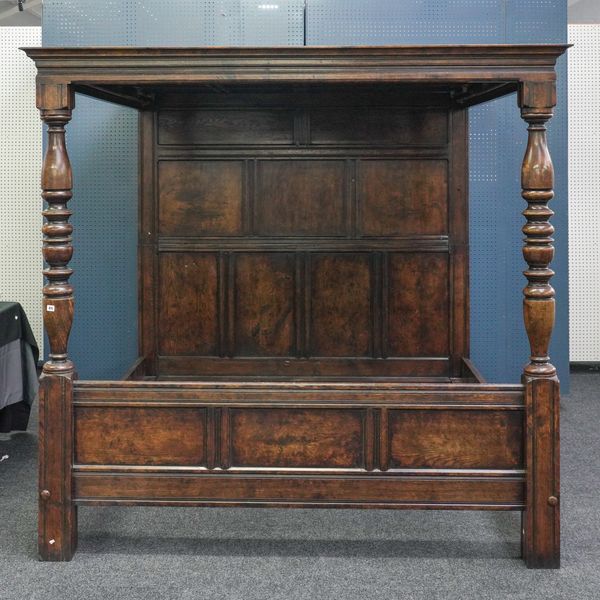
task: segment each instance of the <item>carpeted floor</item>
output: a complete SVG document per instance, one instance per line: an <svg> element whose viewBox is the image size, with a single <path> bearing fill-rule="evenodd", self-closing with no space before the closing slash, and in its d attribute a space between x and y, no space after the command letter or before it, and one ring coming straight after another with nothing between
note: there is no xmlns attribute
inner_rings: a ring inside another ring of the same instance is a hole
<svg viewBox="0 0 600 600"><path fill-rule="evenodd" d="M563 568L558 571L527 571L519 556L519 514L507 513L404 511L219 509L173 508L80 508L79 550L71 563L41 563L36 558L36 437L33 432L0 436L0 456L9 455L0 465L0 599L5 600L113 600L162 599L326 600L437 600L538 599L600 600L600 374L573 374L571 394L563 399L562 422L562 474Z"/></svg>

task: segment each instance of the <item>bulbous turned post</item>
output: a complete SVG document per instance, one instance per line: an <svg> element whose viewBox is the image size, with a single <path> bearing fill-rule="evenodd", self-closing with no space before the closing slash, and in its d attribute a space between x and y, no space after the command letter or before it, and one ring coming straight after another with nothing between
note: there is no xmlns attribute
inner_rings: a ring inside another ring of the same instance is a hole
<svg viewBox="0 0 600 600"><path fill-rule="evenodd" d="M553 198L554 170L547 143L546 123L552 116L556 100L555 81L536 81L521 83L519 98L522 118L528 123L528 141L521 172L522 196L528 205L523 214L525 218L523 255L528 267L524 273L528 283L524 289L524 320L531 350L530 360L524 367L523 378L526 415L526 505L523 516L522 549L527 566L531 568L556 568L560 566L559 421L559 385L555 367L550 363L549 348L555 317L555 293L550 281L554 273L550 267L554 254L553 238L554 228L550 222L553 212L547 204Z"/></svg>
<svg viewBox="0 0 600 600"><path fill-rule="evenodd" d="M553 198L554 170L546 139L546 123L552 116L552 107L539 108L523 107L521 111L522 117L528 124L528 143L523 162L521 175L522 183L522 196L528 204L523 213L527 221L522 230L525 235L523 253L528 268L524 273L528 281L524 291L524 318L531 349L530 363L524 367L524 374L535 377L553 377L556 373L556 369L550 362L548 351L555 319L555 292L549 281L555 273L548 267L554 256L553 238L554 228L549 221L554 214L547 204Z"/></svg>
<svg viewBox="0 0 600 600"><path fill-rule="evenodd" d="M72 236L73 226L68 222L72 212L66 207L72 196L72 173L65 143L65 125L71 120L71 109L41 109L41 117L48 127L48 145L43 164L42 179L42 196L49 206L42 212L46 220L43 226L43 255L47 266L43 272L47 280L43 290L44 300L43 305L45 326L50 346L49 359L43 367L44 374L69 374L73 372L73 365L67 354L67 346L73 318L73 288L68 281L73 271L68 265L73 255Z"/></svg>

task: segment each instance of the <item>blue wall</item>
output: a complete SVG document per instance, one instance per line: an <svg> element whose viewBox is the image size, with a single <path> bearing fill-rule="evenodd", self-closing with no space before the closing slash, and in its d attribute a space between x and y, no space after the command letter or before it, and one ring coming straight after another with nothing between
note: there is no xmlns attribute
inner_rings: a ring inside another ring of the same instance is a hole
<svg viewBox="0 0 600 600"><path fill-rule="evenodd" d="M434 43L533 43L566 41L566 0L307 0L306 29L302 0L278 0L276 10L260 10L258 0L179 0L167 3L162 0L136 2L77 0L45 0L43 45L280 45ZM73 202L76 252L74 260L77 307L71 347L81 378L120 376L137 354L135 246L137 231L137 121L133 111L80 97L68 135L76 182ZM508 97L471 110L471 179L470 183L472 356L490 381L518 381L528 352L521 313L524 262L520 251L523 202L520 197L519 171L526 140L526 126L519 116L515 97ZM554 223L557 229L554 285L557 291L557 325L552 346L553 361L558 367L564 390L568 385L567 213L567 129L566 62L563 57L559 67L559 105L550 126L550 144L557 173Z"/></svg>

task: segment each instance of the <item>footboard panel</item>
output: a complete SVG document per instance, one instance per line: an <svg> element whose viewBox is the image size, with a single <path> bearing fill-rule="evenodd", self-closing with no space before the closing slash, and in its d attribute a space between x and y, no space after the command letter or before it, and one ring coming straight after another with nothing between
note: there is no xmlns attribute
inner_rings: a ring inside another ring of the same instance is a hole
<svg viewBox="0 0 600 600"><path fill-rule="evenodd" d="M393 383L327 384L283 382L256 383L112 382L77 382L74 391L73 497L76 503L238 505L260 506L523 509L525 501L524 402L522 387L481 384L403 384Z"/></svg>

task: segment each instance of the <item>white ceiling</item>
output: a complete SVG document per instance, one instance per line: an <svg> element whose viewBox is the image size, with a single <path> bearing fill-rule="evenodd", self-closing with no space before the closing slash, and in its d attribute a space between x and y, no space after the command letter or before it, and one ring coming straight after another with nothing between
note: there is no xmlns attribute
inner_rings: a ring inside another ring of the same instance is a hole
<svg viewBox="0 0 600 600"><path fill-rule="evenodd" d="M42 0L26 0L23 4L23 12L19 11L17 0L0 0L0 26L41 26L42 4Z"/></svg>
<svg viewBox="0 0 600 600"><path fill-rule="evenodd" d="M568 0L568 17L569 23L600 23L600 0Z"/></svg>

